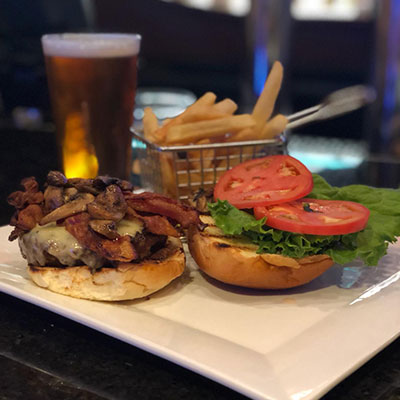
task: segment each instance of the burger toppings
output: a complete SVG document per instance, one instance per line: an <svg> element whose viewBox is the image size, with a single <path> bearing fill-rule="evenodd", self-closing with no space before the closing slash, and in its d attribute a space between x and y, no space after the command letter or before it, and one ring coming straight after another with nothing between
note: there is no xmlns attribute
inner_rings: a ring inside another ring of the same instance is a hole
<svg viewBox="0 0 400 400"><path fill-rule="evenodd" d="M179 236L178 229L198 222L196 211L162 195L148 193L136 194L132 193L133 187L129 182L114 178L104 176L93 179L68 179L59 171L53 171L48 174L44 192L39 190L39 186L34 177L23 179L22 184L24 190L12 193L7 201L17 209L10 222L14 228L8 240L18 239L23 254L31 265L67 266L88 265L93 268L116 265L120 262L140 262L143 258L150 257L164 246L167 236Z"/></svg>
<svg viewBox="0 0 400 400"><path fill-rule="evenodd" d="M67 185L68 181L66 177L61 172L57 171L50 171L47 176L47 184L51 186L57 186L64 187ZM72 179L70 179L69 182L71 184Z"/></svg>
<svg viewBox="0 0 400 400"><path fill-rule="evenodd" d="M73 236L86 248L98 254L106 259L114 261L128 262L137 258L137 254L131 243L129 236L119 236L114 240L110 240L102 237L90 229L89 223L90 221L90 215L87 213L80 213L80 214L69 217L64 221L65 229Z"/></svg>
<svg viewBox="0 0 400 400"><path fill-rule="evenodd" d="M118 238L119 234L116 228L116 225L115 221L109 220L90 220L89 223L90 228L95 232L96 232L105 237L112 240Z"/></svg>
<svg viewBox="0 0 400 400"><path fill-rule="evenodd" d="M222 175L215 187L214 194L215 198L222 200L227 200L231 204L240 209L284 203L306 196L312 189L313 185L312 174L301 162L289 156L283 155L274 155L241 163Z"/></svg>
<svg viewBox="0 0 400 400"><path fill-rule="evenodd" d="M264 207L254 207L254 214L257 219L261 219L266 216L268 226L290 232L317 235L337 235L357 232L365 228L369 218L370 210L357 202L328 200L308 199L301 199L282 204Z"/></svg>
<svg viewBox="0 0 400 400"><path fill-rule="evenodd" d="M138 220L142 221L145 225L148 231L157 234L161 234L169 236L178 237L179 235L178 231L171 225L166 217L158 215L146 216L142 216L136 212L132 207L128 207L126 217L129 219Z"/></svg>
<svg viewBox="0 0 400 400"><path fill-rule="evenodd" d="M138 212L143 212L148 213L159 214L177 221L183 228L187 228L192 224L198 223L198 213L190 207L179 203L172 199L162 195L154 193L145 192L140 194L136 194L130 193L126 195L126 201L130 207Z"/></svg>
<svg viewBox="0 0 400 400"><path fill-rule="evenodd" d="M62 206L65 202L65 200L63 194L63 189L62 187L52 186L50 185L45 189L44 194L44 203L45 201L44 207L46 212L50 212Z"/></svg>
<svg viewBox="0 0 400 400"><path fill-rule="evenodd" d="M106 261L99 255L80 244L74 236L67 232L63 226L57 226L54 222L43 226L37 225L31 230L20 236L19 240L19 244L22 254L26 258L29 265L41 266L50 265L56 267L82 265L87 265L92 268L98 268L104 265Z"/></svg>
<svg viewBox="0 0 400 400"><path fill-rule="evenodd" d="M94 196L88 193L83 193L78 197L71 201L64 204L59 207L54 209L46 215L39 221L40 225L45 225L51 222L54 222L85 211L87 210L87 205L94 200Z"/></svg>
<svg viewBox="0 0 400 400"><path fill-rule="evenodd" d="M340 188L332 187L318 175L312 175L301 163L289 156L270 156L262 159L254 160L238 165L223 175L216 186L214 192L215 203L208 203L208 208L216 225L225 235L242 238L256 245L260 254L275 254L298 259L309 256L327 254L337 263L343 264L359 258L369 265L376 265L381 257L385 254L389 243L395 242L400 233L400 190L384 189L377 189L361 185L351 185ZM196 203L202 202L197 198Z"/></svg>
<svg viewBox="0 0 400 400"><path fill-rule="evenodd" d="M18 210L22 209L29 205L34 204L41 204L44 198L43 193L39 190L39 186L34 177L26 178L21 181L22 187L23 185L24 191L17 191L12 193L8 198L9 204L13 206Z"/></svg>
<svg viewBox="0 0 400 400"><path fill-rule="evenodd" d="M148 257L153 259L156 257L155 253L159 251L159 250L163 248L166 242L166 236L161 236L149 233L149 234L138 233L133 239L133 244L138 254L138 257L142 259L143 258Z"/></svg>
<svg viewBox="0 0 400 400"><path fill-rule="evenodd" d="M194 195L187 200L189 204L195 208L200 213L205 214L209 213L208 207L208 203L212 202L213 198L213 192L212 188L205 189L201 188L194 194Z"/></svg>
<svg viewBox="0 0 400 400"><path fill-rule="evenodd" d="M95 219L108 219L116 221L120 220L124 217L127 210L127 205L123 194L120 188L116 184L111 184L105 188L105 190L97 195L94 201L93 201L88 204L88 211L91 217Z"/></svg>
<svg viewBox="0 0 400 400"><path fill-rule="evenodd" d="M13 216L11 220L11 224L16 226L16 227L10 236L10 240L14 240L21 234L34 228L37 223L42 220L43 214L42 208L36 204L30 204L25 208L19 210L16 215Z"/></svg>

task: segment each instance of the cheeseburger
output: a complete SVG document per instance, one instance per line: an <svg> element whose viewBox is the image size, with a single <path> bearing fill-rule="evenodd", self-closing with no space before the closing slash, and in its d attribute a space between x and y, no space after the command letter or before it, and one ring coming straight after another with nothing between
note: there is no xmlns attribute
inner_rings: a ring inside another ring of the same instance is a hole
<svg viewBox="0 0 400 400"><path fill-rule="evenodd" d="M62 294L85 299L113 301L140 298L148 295L162 288L182 274L185 264L185 257L180 239L181 229L198 222L198 215L195 210L163 195L146 192L137 194L132 192L133 187L129 182L106 176L100 176L94 179L67 179L61 172L53 171L48 174L44 190L40 190L38 182L32 177L24 179L21 183L24 190L14 192L8 198L8 202L17 209L10 222L14 228L9 237L11 241L17 239L23 257L27 260L29 275L37 285Z"/></svg>

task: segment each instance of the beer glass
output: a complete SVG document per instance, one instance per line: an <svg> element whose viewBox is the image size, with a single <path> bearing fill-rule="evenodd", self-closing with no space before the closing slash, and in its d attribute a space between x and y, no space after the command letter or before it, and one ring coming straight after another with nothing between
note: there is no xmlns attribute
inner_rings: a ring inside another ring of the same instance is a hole
<svg viewBox="0 0 400 400"><path fill-rule="evenodd" d="M131 168L131 135L129 129L133 121L133 112L137 78L137 58L140 47L140 36L133 34L50 34L42 37L42 45L45 61L50 97L57 134L57 140L64 173L68 177L92 178L98 175L109 175L129 180Z"/></svg>

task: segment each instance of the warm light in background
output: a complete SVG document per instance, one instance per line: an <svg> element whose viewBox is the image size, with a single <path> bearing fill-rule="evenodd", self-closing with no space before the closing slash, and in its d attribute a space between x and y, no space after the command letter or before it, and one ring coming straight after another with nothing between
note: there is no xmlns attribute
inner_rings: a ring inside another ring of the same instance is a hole
<svg viewBox="0 0 400 400"><path fill-rule="evenodd" d="M375 0L292 0L291 5L291 14L295 19L316 20L338 20L349 21L367 18L371 16L375 6ZM210 11L222 12L237 16L244 16L249 13L251 6L251 0L164 0L162 1L178 3L185 6Z"/></svg>
<svg viewBox="0 0 400 400"><path fill-rule="evenodd" d="M293 0L291 4L291 14L295 19L304 20L324 20L351 21L363 19L370 17L375 5L373 0L297 0Z"/></svg>
<svg viewBox="0 0 400 400"><path fill-rule="evenodd" d="M172 2L179 3L182 5L199 9L211 11L222 12L237 16L244 16L248 14L250 10L251 4L251 0L163 0L167 2Z"/></svg>
<svg viewBox="0 0 400 400"><path fill-rule="evenodd" d="M82 178L93 178L97 175L98 169L98 163L93 146L90 143L87 137L87 133L85 129L81 113L73 113L68 116L65 125L63 147L63 170L67 178L81 177Z"/></svg>

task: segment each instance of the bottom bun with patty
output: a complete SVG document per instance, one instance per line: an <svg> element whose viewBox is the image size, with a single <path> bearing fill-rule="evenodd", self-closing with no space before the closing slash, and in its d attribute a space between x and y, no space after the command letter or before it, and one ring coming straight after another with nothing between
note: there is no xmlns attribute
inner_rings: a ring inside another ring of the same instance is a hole
<svg viewBox="0 0 400 400"><path fill-rule="evenodd" d="M37 285L57 293L79 298L108 301L129 300L144 297L161 289L183 273L185 265L185 257L180 239L170 237L167 241L165 249L167 256L159 259L145 259L136 263L120 263L115 267L111 268L105 267L94 271L88 266L54 267L29 266L28 271L32 279Z"/></svg>
<svg viewBox="0 0 400 400"><path fill-rule="evenodd" d="M206 230L202 232L193 226L189 229L188 241L191 254L201 270L211 277L219 281L230 284L245 287L261 289L283 289L295 287L308 283L323 273L333 265L332 259L327 255L316 255L299 259L295 259L274 254L256 254L257 246L234 239L211 233Z"/></svg>
<svg viewBox="0 0 400 400"><path fill-rule="evenodd" d="M9 236L9 241L18 240L22 257L27 261L29 275L38 286L65 295L92 300L115 301L141 298L160 290L183 273L185 266L185 256L180 238L184 229L193 223L200 223L196 209L161 194L146 192L135 193L130 182L107 176L99 176L93 179L68 178L58 171L49 171L42 191L34 176L21 180L22 189L8 195L8 203L16 208L9 224L14 227Z"/></svg>

